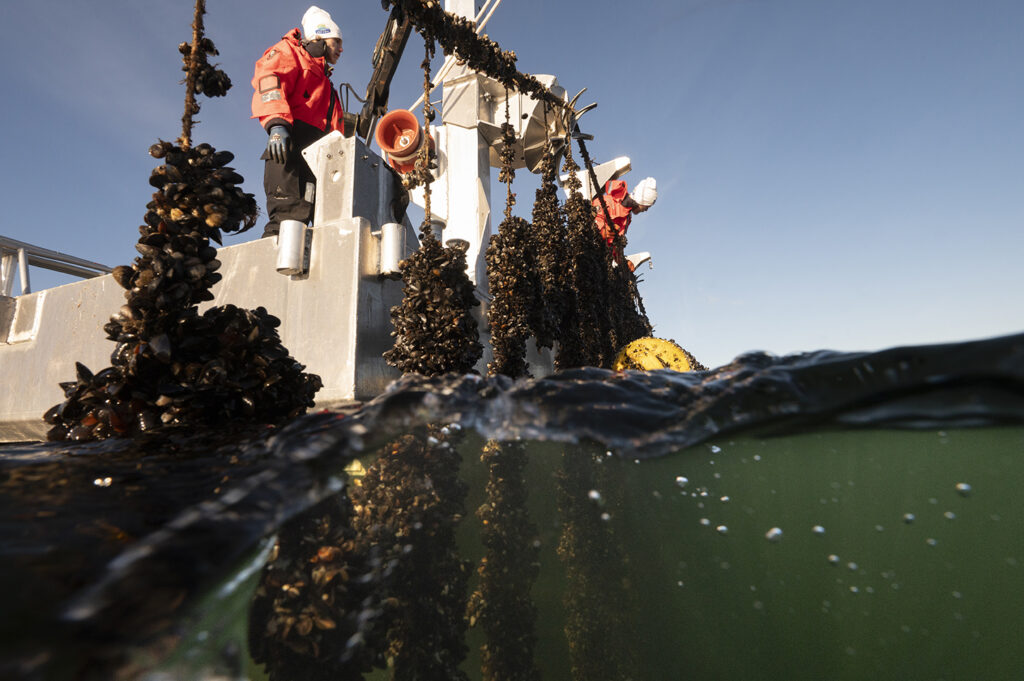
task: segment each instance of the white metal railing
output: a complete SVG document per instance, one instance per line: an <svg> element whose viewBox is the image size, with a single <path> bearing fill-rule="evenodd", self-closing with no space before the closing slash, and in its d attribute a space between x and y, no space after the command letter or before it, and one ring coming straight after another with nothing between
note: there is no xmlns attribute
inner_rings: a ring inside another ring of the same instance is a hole
<svg viewBox="0 0 1024 681"><path fill-rule="evenodd" d="M112 272L111 268L102 264L74 257L66 254L36 246L0 235L0 295L8 296L12 294L15 270L20 274L21 294L31 293L29 273L29 266L35 266L50 270L84 278L90 278Z"/></svg>

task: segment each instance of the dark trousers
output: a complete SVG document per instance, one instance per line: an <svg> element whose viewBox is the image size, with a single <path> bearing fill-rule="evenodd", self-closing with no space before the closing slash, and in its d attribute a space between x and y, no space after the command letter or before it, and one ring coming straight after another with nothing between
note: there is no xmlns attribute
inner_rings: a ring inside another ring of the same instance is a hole
<svg viewBox="0 0 1024 681"><path fill-rule="evenodd" d="M269 220L264 229L263 237L277 235L281 221L291 219L308 224L313 218L314 203L306 200L307 186L315 186L315 180L305 161L295 152L289 154L287 162L282 164L272 159L265 159L264 184L266 195L266 204Z"/></svg>
<svg viewBox="0 0 1024 681"><path fill-rule="evenodd" d="M313 220L314 204L305 198L314 194L309 188L315 187L315 177L301 154L301 150L324 135L322 131L296 120L293 125L286 163L282 164L271 159L265 150L261 158L265 161L264 178L264 187L266 194L266 206L269 220L264 229L263 237L278 235L281 220L293 219L308 224Z"/></svg>

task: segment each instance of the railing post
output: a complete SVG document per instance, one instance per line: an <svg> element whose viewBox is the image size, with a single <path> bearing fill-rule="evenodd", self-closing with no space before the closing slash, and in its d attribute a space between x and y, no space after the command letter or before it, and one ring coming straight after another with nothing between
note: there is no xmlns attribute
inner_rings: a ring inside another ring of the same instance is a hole
<svg viewBox="0 0 1024 681"><path fill-rule="evenodd" d="M30 288L28 262L27 257L27 253L25 249L21 247L18 251L19 270L21 287L21 296L31 292Z"/></svg>
<svg viewBox="0 0 1024 681"><path fill-rule="evenodd" d="M15 263L15 253L10 251L0 249L0 295L10 297L13 290L14 273Z"/></svg>

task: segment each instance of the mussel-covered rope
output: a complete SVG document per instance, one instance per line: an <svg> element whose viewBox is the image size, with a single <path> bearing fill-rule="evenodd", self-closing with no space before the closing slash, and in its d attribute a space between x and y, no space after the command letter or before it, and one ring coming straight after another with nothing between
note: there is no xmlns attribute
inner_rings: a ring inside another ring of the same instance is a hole
<svg viewBox="0 0 1024 681"><path fill-rule="evenodd" d="M430 182L432 178L429 140L424 138L413 173L406 174L424 182L425 212L419 249L400 263L404 293L402 302L391 309L395 345L383 354L387 363L406 373L437 375L450 372L470 372L482 355L477 322L470 311L479 304L466 271L467 244L459 242L445 248L441 243L442 234L434 234L431 225ZM430 65L434 52L433 43L429 35L425 37L425 56L421 65L424 71L424 90L430 92ZM424 134L429 135L429 124L434 114L429 98L424 96L423 113L425 125Z"/></svg>
<svg viewBox="0 0 1024 681"><path fill-rule="evenodd" d="M614 348L621 348L634 340L652 334L652 328L649 321L633 275L624 256L625 240L624 234L616 233L613 239L608 277L610 303L608 308L611 315L612 323L611 330ZM578 138L579 148L608 226L614 225L605 198L604 186L599 186L593 164L582 136Z"/></svg>
<svg viewBox="0 0 1024 681"><path fill-rule="evenodd" d="M556 96L535 77L520 73L516 67L516 54L512 51L502 51L499 45L484 35L478 35L474 24L471 20L445 12L441 6L440 0L381 0L384 8L399 7L423 36L438 41L446 55L454 55L472 69L491 77L506 87L565 108L565 102Z"/></svg>
<svg viewBox="0 0 1024 681"><path fill-rule="evenodd" d="M566 307L558 351L555 360L558 369L582 366L608 367L616 354L609 318L610 304L608 278L610 267L610 257L607 246L594 226L592 205L580 194L581 182L578 176L579 167L572 156L571 146L567 144L563 171L570 175L566 186L568 197L565 204L567 227L566 286L574 292L574 304Z"/></svg>
<svg viewBox="0 0 1024 681"><path fill-rule="evenodd" d="M191 144L191 135L193 124L193 115L199 111L199 106L195 98L196 84L200 67L201 42L204 30L205 0L196 0L194 13L192 41L185 58L186 78L186 92L184 113L182 119L182 135L180 139L181 146L187 149Z"/></svg>
<svg viewBox="0 0 1024 681"><path fill-rule="evenodd" d="M483 630L485 640L480 650L483 681L537 681L540 677L535 658L537 609L531 597L531 590L539 572L539 544L537 528L530 520L526 504L528 488L525 477L528 458L525 443L489 441L483 448L480 460L488 467L487 499L476 511L482 525L481 534L486 553L478 567L479 583L469 602L469 622L471 626L479 625Z"/></svg>
<svg viewBox="0 0 1024 681"><path fill-rule="evenodd" d="M192 30L193 28L192 42L184 42L179 45L179 51L183 56L183 70L186 74L185 80L186 90L184 110L182 121L182 134L178 141L181 146L186 149L190 147L194 115L199 112L200 106L196 99L196 94L204 94L211 97L224 96L231 87L231 82L226 73L208 63L206 55L217 55L218 52L213 44L204 34L205 0L196 0Z"/></svg>
<svg viewBox="0 0 1024 681"><path fill-rule="evenodd" d="M533 311L530 323L538 348L553 348L560 335L560 323L569 293L565 288L563 281L565 269L566 234L565 215L557 194L555 152L549 136L540 165L541 183L536 192L532 213L531 246L537 266L538 304ZM547 131L549 106L544 104L545 126Z"/></svg>
<svg viewBox="0 0 1024 681"><path fill-rule="evenodd" d="M481 460L488 467L487 499L477 510L486 553L477 569L480 582L470 599L469 620L471 625L480 624L485 640L480 650L483 681L531 681L540 678L534 658L536 609L530 597L530 589L537 576L536 528L530 523L525 503L527 491L524 477L527 460L526 448L520 443L489 441L483 448ZM505 217L489 244L485 256L493 300L488 312L494 358L488 367L490 375L503 374L516 378L527 375L526 341L530 334L530 315L540 304L535 260L529 225L524 219L511 215L516 196L512 191L516 140L506 90L505 121L502 127L501 168L498 179L506 184Z"/></svg>
<svg viewBox="0 0 1024 681"><path fill-rule="evenodd" d="M558 507L563 525L557 552L565 568L566 589L563 599L566 612L565 632L573 681L588 681L595 679L622 681L644 678L630 640L635 621L628 579L628 555L622 548L616 515L621 506L622 484L612 473L602 454L580 446L569 446L563 452L562 467L556 474Z"/></svg>
<svg viewBox="0 0 1024 681"><path fill-rule="evenodd" d="M306 412L322 382L316 375L306 374L283 346L276 330L281 322L264 309L244 310L232 305L211 308L199 315L197 304L214 299L211 289L220 279L218 254L211 241L221 244L222 232L242 232L254 226L258 212L255 198L241 189L243 178L228 166L234 155L206 144L190 145L188 125L180 144L161 141L150 148L150 154L164 162L152 171L149 182L156 190L147 208L136 249L140 255L130 266L117 266L111 275L125 290L126 302L103 328L115 345L110 367L95 373L77 363L76 380L62 384L66 400L50 409L43 418L52 425L47 438L82 440L131 435L165 426L217 425L232 421L274 423ZM231 83L223 73L192 57L196 53L217 54L212 42L202 34L203 0L197 0L192 46L181 50L186 71L195 76L186 79L186 115L200 89L213 97L223 93Z"/></svg>
<svg viewBox="0 0 1024 681"><path fill-rule="evenodd" d="M385 610L377 630L381 639L368 645L380 653L375 665L389 667L393 681L443 680L464 681L467 677L459 668L468 650L465 643L467 592L471 564L461 559L456 543L456 530L465 513L466 484L459 479L460 456L455 446L461 437L459 428L430 426L426 430L405 435L386 446L352 493L356 516L354 523L362 547L382 547L388 570L383 586Z"/></svg>

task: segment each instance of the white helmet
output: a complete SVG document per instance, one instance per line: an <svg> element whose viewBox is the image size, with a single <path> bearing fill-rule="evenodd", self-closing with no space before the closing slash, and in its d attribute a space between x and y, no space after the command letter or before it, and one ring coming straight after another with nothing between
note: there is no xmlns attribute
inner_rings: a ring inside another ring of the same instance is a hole
<svg viewBox="0 0 1024 681"><path fill-rule="evenodd" d="M328 12L314 5L309 7L303 16L301 22L305 40L311 41L318 38L323 39L336 38L341 39L342 35L339 27L331 18Z"/></svg>
<svg viewBox="0 0 1024 681"><path fill-rule="evenodd" d="M640 205L645 207L649 207L653 205L657 198L657 193L656 180L652 177L647 177L636 184L631 194L632 198Z"/></svg>

